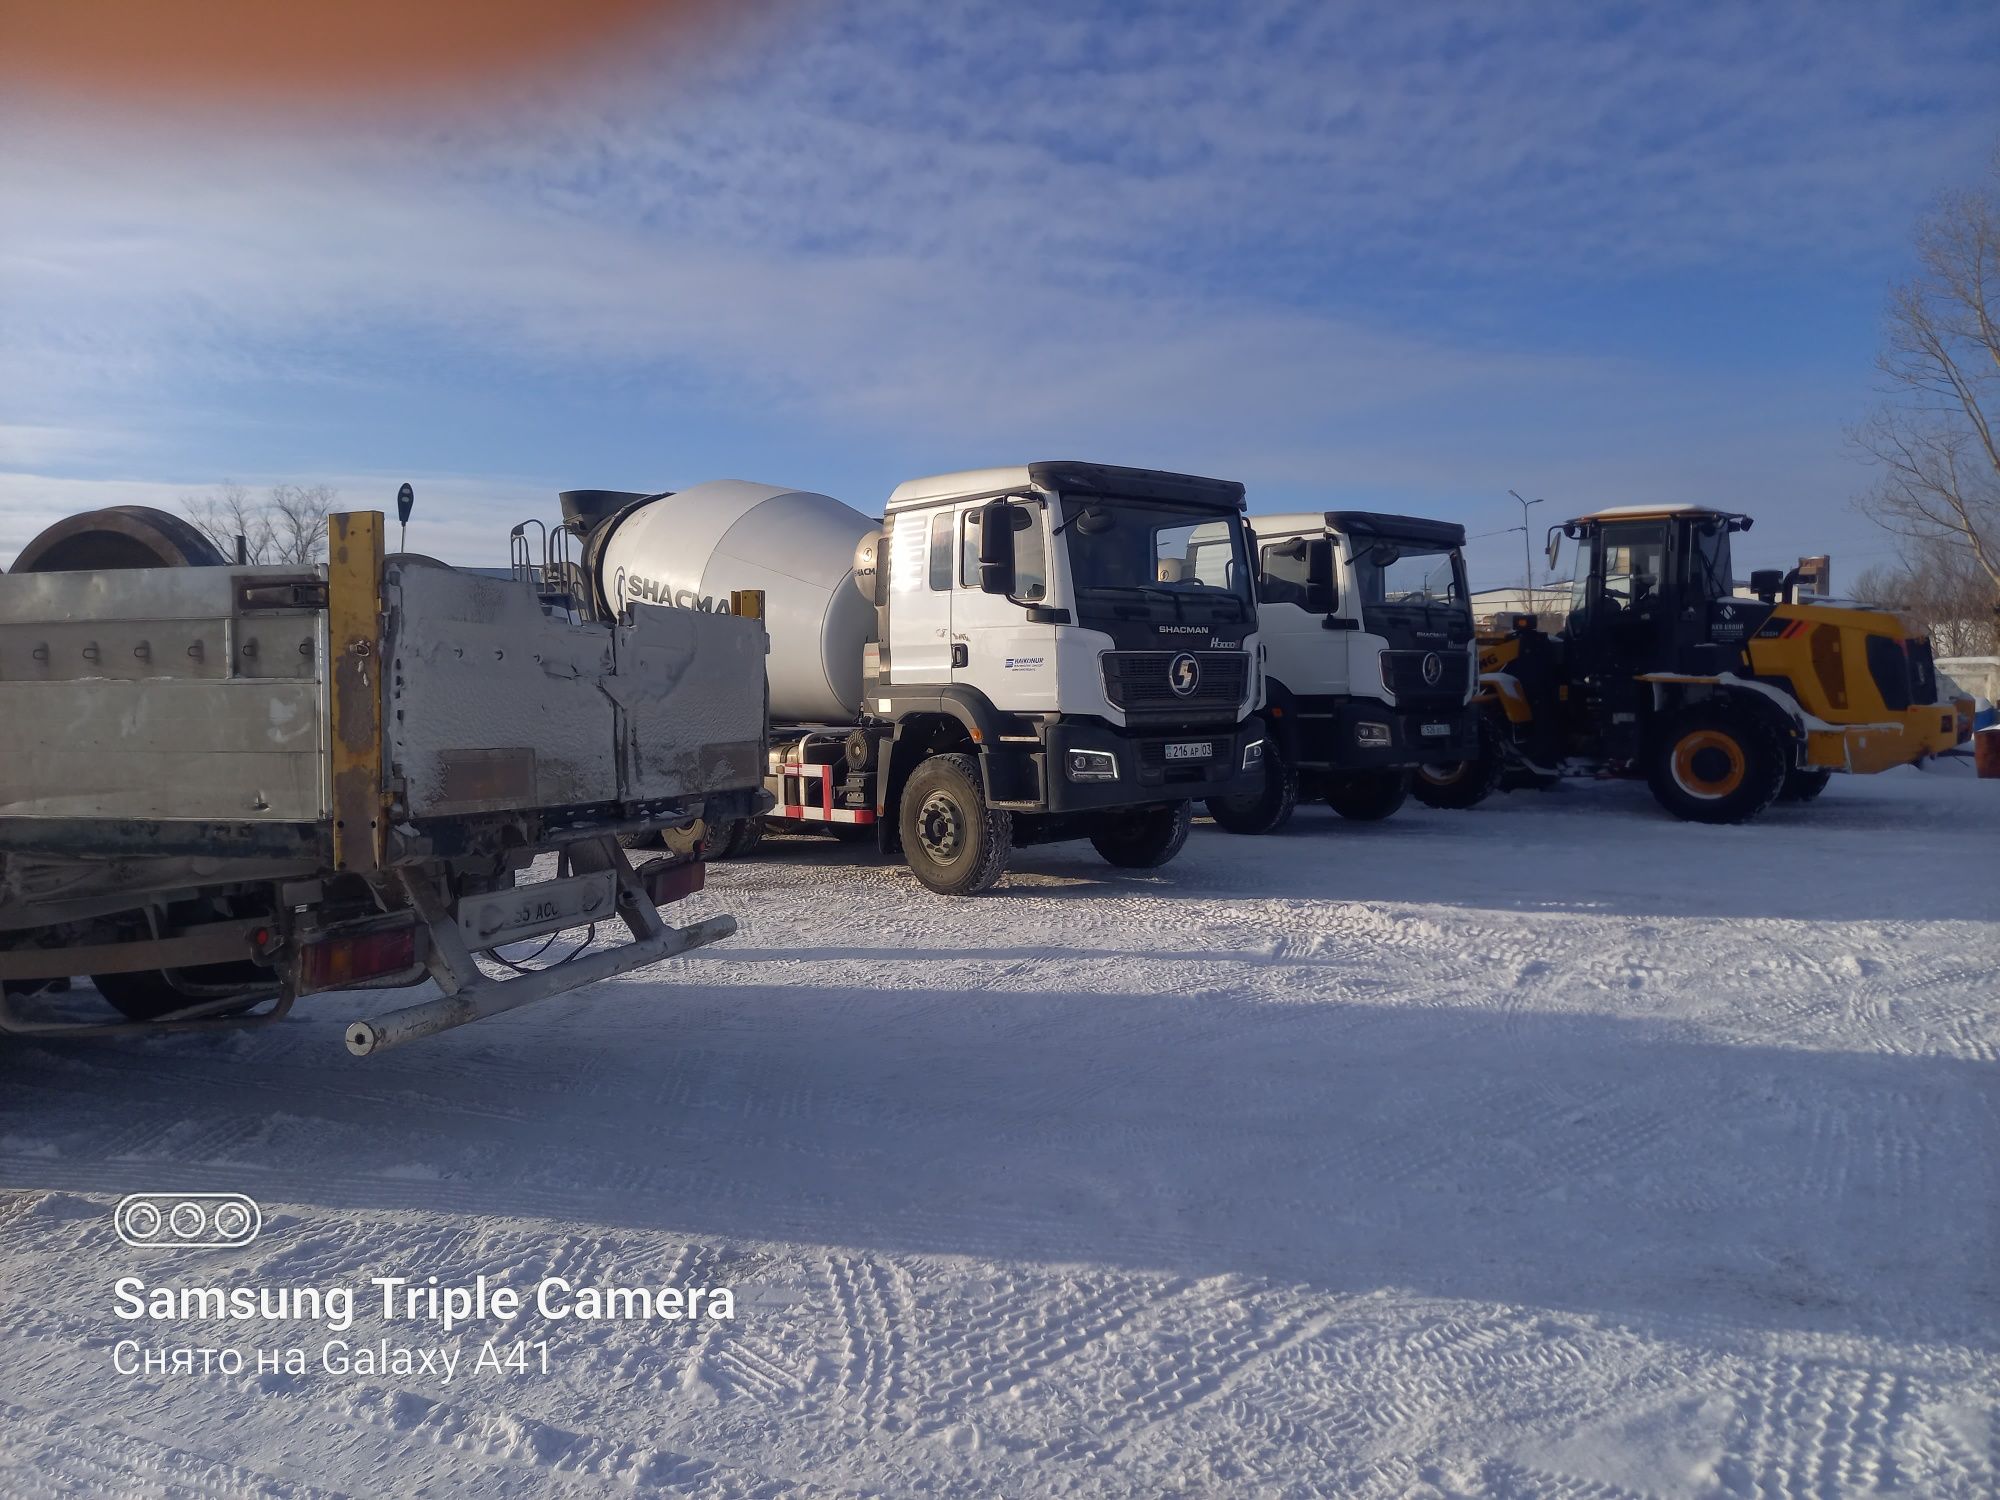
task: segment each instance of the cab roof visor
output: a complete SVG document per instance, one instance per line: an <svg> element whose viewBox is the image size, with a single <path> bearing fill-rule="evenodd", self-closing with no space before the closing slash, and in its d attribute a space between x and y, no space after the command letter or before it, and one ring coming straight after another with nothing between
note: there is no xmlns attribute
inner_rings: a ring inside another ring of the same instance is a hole
<svg viewBox="0 0 2000 1500"><path fill-rule="evenodd" d="M1325 512L1325 520L1328 528L1344 535L1414 541L1452 548L1462 547L1466 541L1466 531L1462 524L1394 514L1343 510Z"/></svg>

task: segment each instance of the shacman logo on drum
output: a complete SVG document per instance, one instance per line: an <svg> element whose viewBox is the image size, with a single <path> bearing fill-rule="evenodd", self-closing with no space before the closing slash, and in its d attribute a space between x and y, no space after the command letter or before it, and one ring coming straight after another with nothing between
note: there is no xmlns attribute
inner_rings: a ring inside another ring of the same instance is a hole
<svg viewBox="0 0 2000 1500"><path fill-rule="evenodd" d="M244 1193L197 1193L133 1193L121 1199L114 1212L114 1225L121 1240L134 1247L185 1249L236 1247L252 1242L262 1230L261 1207Z"/></svg>

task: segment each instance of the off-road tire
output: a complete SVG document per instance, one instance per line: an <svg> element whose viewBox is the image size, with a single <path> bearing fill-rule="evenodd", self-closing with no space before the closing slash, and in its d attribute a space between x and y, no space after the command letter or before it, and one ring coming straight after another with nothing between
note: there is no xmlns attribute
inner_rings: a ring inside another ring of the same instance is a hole
<svg viewBox="0 0 2000 1500"><path fill-rule="evenodd" d="M1477 806L1500 787L1505 768L1504 753L1499 732L1482 713L1477 720L1477 750L1474 756L1463 761L1417 766L1412 775L1411 793L1419 802L1432 808L1462 810Z"/></svg>
<svg viewBox="0 0 2000 1500"><path fill-rule="evenodd" d="M729 859L739 859L748 857L758 849L763 841L766 830L764 817L754 815L736 821L730 832L725 852L720 856Z"/></svg>
<svg viewBox="0 0 2000 1500"><path fill-rule="evenodd" d="M714 861L729 857L729 847L739 820L722 820L712 824L702 818L696 818L689 823L661 830L661 841L670 852L685 856L692 855L698 845L703 849L705 860Z"/></svg>
<svg viewBox="0 0 2000 1500"><path fill-rule="evenodd" d="M1779 803L1802 804L1813 802L1825 791L1833 775L1832 770L1823 768L1815 769L1792 768L1787 771L1777 798Z"/></svg>
<svg viewBox="0 0 2000 1500"><path fill-rule="evenodd" d="M1192 824L1193 803L1186 802L1101 814L1098 828L1090 836L1090 842L1107 862L1118 868L1137 869L1157 868L1170 862L1182 849Z"/></svg>
<svg viewBox="0 0 2000 1500"><path fill-rule="evenodd" d="M920 883L942 895L970 895L990 888L1005 872L1012 846L1012 815L988 806L975 758L961 753L931 756L916 767L903 788L897 816L905 862Z"/></svg>
<svg viewBox="0 0 2000 1500"><path fill-rule="evenodd" d="M1404 804L1410 792L1411 777L1406 769L1329 774L1325 781L1325 799L1329 807L1343 818L1354 821L1377 821L1388 818Z"/></svg>
<svg viewBox="0 0 2000 1500"><path fill-rule="evenodd" d="M1228 832L1244 835L1263 835L1283 827L1293 816L1299 792L1299 781L1296 768L1277 755L1268 741L1263 762L1264 779L1262 787L1254 794L1206 799L1206 809L1217 825Z"/></svg>
<svg viewBox="0 0 2000 1500"><path fill-rule="evenodd" d="M1666 723L1647 751L1648 783L1661 806L1683 820L1715 824L1738 823L1757 816L1777 798L1785 782L1787 763L1784 745L1777 730L1755 714L1738 709L1703 707L1682 713Z"/></svg>

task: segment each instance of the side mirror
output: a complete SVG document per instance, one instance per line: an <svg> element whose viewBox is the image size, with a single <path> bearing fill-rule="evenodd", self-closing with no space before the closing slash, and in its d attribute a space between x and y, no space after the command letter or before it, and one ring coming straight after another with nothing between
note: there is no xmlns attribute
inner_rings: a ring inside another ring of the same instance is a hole
<svg viewBox="0 0 2000 1500"><path fill-rule="evenodd" d="M1017 514L1031 523L1031 518L1004 499L995 499L980 508L979 588L988 595L1011 596L1016 588L1015 535Z"/></svg>
<svg viewBox="0 0 2000 1500"><path fill-rule="evenodd" d="M1334 566L1334 550L1331 540L1322 538L1305 542L1305 554L1307 565L1306 608L1310 613L1331 614L1339 608L1339 595Z"/></svg>
<svg viewBox="0 0 2000 1500"><path fill-rule="evenodd" d="M1784 571L1777 569L1757 569L1750 574L1750 588L1759 599L1767 603L1775 602L1784 584Z"/></svg>
<svg viewBox="0 0 2000 1500"><path fill-rule="evenodd" d="M1549 528L1546 541L1546 558L1549 571L1552 575L1557 564L1563 532L1560 526Z"/></svg>

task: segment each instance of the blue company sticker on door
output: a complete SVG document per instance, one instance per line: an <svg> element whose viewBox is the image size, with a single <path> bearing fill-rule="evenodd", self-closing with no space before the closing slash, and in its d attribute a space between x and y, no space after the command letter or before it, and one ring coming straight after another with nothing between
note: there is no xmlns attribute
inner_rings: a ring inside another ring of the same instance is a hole
<svg viewBox="0 0 2000 1500"><path fill-rule="evenodd" d="M1043 667L1046 659L1042 656L1012 657L1005 658L1005 669L1012 671L1020 670L1029 671L1037 670Z"/></svg>

